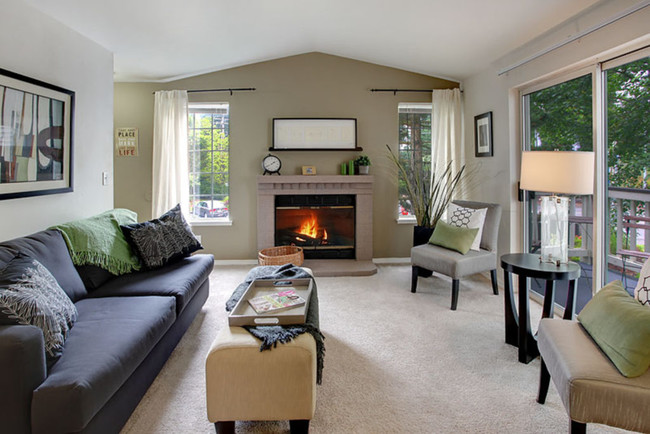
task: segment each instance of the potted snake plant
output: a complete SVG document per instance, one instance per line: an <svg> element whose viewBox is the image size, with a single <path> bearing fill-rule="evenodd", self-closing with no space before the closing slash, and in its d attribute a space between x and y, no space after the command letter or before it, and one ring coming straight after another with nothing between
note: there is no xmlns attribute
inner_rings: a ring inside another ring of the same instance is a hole
<svg viewBox="0 0 650 434"><path fill-rule="evenodd" d="M398 155L393 152L389 145L386 145L388 149L388 156L397 170L399 176L404 183L412 206L412 211L416 219L416 224L414 228L413 241L413 246L427 243L436 225L447 208L452 196L465 172L465 164L455 174L451 160L445 167L437 167L433 163L430 177L425 170L412 170L413 164L400 160Z"/></svg>

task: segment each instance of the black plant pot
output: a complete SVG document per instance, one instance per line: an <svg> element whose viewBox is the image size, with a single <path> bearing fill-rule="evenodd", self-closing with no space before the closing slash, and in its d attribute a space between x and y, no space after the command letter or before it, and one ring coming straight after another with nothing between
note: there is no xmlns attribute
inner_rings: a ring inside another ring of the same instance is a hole
<svg viewBox="0 0 650 434"><path fill-rule="evenodd" d="M417 246L419 245L426 244L429 240L433 232L434 228L415 225L413 232L413 246Z"/></svg>
<svg viewBox="0 0 650 434"><path fill-rule="evenodd" d="M426 244L429 240L435 228L415 225L413 232L413 246L417 246L419 245ZM418 274L419 276L424 277L429 277L432 275L432 271L420 268Z"/></svg>

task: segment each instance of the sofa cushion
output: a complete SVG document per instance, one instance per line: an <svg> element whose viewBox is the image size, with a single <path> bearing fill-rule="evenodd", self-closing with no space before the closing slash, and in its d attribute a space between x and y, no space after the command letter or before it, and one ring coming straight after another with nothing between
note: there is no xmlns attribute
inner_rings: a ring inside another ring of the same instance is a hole
<svg viewBox="0 0 650 434"><path fill-rule="evenodd" d="M137 296L150 295L175 296L176 300L176 312L180 314L202 284L208 277L213 268L214 260L212 255L198 254L186 258L161 268L147 271L142 271L121 276L109 281L96 290L91 292L89 297Z"/></svg>
<svg viewBox="0 0 650 434"><path fill-rule="evenodd" d="M51 369L47 378L34 392L32 404L32 417L34 432L77 432L83 428L132 374L166 332L175 320L175 301L173 297L118 297L85 299L76 303L79 316L74 328L70 332L63 355Z"/></svg>
<svg viewBox="0 0 650 434"><path fill-rule="evenodd" d="M593 339L621 373L627 377L634 377L644 374L650 366L650 311L631 296L623 287L621 281L614 281L609 283L596 293L578 315L578 319Z"/></svg>
<svg viewBox="0 0 650 434"><path fill-rule="evenodd" d="M51 272L61 287L70 298L74 302L86 296L87 292L81 279L73 264L66 244L60 232L56 230L45 230L31 235L0 243L0 266L9 262L18 253L23 253L35 259Z"/></svg>
<svg viewBox="0 0 650 434"><path fill-rule="evenodd" d="M75 267L85 286L88 291L91 291L98 288L109 280L115 277L115 275L104 269L98 266L94 265L79 265Z"/></svg>
<svg viewBox="0 0 650 434"><path fill-rule="evenodd" d="M183 216L179 204L158 218L146 222L123 225L121 228L127 240L146 268L151 269L158 268L187 256L203 247L195 236Z"/></svg>
<svg viewBox="0 0 650 434"><path fill-rule="evenodd" d="M53 276L40 262L21 253L14 258L0 270L0 324L34 325L42 331L44 339L44 347L48 361L56 360L61 354L69 331L77 317L77 311L71 300L58 284Z"/></svg>

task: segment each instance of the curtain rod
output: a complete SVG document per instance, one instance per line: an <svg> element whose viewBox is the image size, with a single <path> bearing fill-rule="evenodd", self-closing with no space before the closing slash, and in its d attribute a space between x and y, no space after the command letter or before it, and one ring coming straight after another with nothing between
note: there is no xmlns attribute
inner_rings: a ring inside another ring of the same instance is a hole
<svg viewBox="0 0 650 434"><path fill-rule="evenodd" d="M393 92L395 96L397 92L413 92L432 93L434 89L373 89L375 88L369 90L372 92ZM461 93L463 92L461 89Z"/></svg>
<svg viewBox="0 0 650 434"><path fill-rule="evenodd" d="M256 88L224 88L220 89L213 89L191 90L187 90L188 93L193 93L214 92L230 92L231 97L233 94L233 92L244 91L256 91Z"/></svg>

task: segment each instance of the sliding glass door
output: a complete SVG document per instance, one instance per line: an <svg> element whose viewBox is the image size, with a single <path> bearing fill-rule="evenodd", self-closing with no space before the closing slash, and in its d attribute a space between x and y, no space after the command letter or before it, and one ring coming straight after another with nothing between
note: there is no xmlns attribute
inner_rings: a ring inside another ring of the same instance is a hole
<svg viewBox="0 0 650 434"><path fill-rule="evenodd" d="M522 96L523 120L523 149L531 151L570 151L577 152L593 150L592 73L587 73L556 83L546 83L544 87L531 89ZM593 259L593 203L592 196L568 196L570 200L569 211L569 232L568 237L569 259L580 264L582 271L582 275L578 282L577 311L581 309L591 297L592 291ZM540 222L541 198L551 193L530 191L525 193L525 252L540 254L541 245ZM567 282L559 282L556 286L555 302L563 306L566 302ZM543 296L545 291L544 282L533 279L531 290Z"/></svg>
<svg viewBox="0 0 650 434"><path fill-rule="evenodd" d="M648 259L650 248L650 189L649 185L650 153L650 50L645 50L603 64L603 70L606 99L606 116L607 174L608 234L607 268L606 282L620 279L631 294L635 289L638 273L644 261Z"/></svg>
<svg viewBox="0 0 650 434"><path fill-rule="evenodd" d="M645 48L561 77L521 90L522 124L522 150L534 150L596 151L596 176L594 196L571 196L569 224L569 258L581 265L582 275L578 283L577 312L590 300L595 285L621 279L629 292L633 292L641 266L650 256L650 48ZM524 252L539 253L540 239L540 213L539 198L546 193L524 192ZM556 292L555 302L564 307L566 300L565 287L559 286ZM543 295L544 287L541 282L533 282L531 289ZM595 257L598 266L595 275L593 266Z"/></svg>

